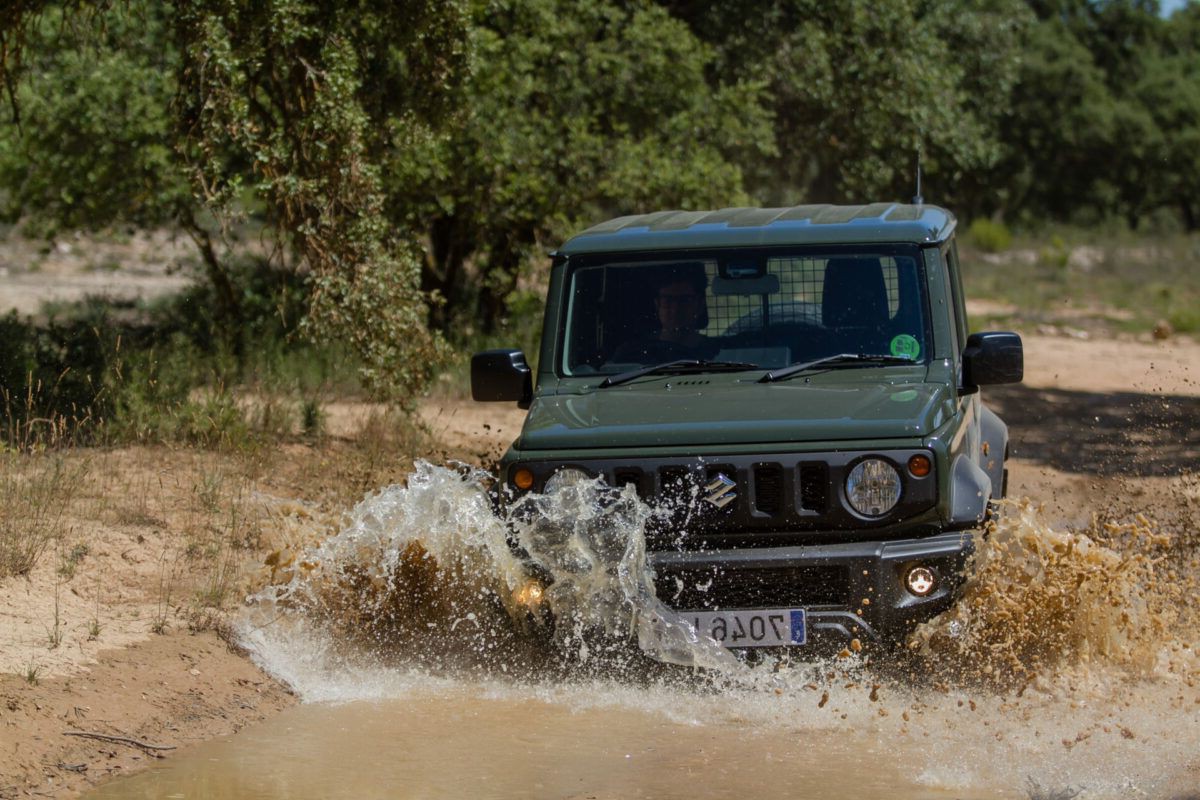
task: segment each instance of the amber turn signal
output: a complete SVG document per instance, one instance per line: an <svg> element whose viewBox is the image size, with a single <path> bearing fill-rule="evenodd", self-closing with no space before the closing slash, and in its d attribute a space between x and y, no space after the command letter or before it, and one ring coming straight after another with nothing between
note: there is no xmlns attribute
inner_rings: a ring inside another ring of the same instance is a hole
<svg viewBox="0 0 1200 800"><path fill-rule="evenodd" d="M525 468L519 468L514 473L512 477L512 482L515 487L523 491L528 490L533 486L534 477L531 471Z"/></svg>
<svg viewBox="0 0 1200 800"><path fill-rule="evenodd" d="M927 476L931 473L932 465L930 458L925 455L919 454L913 456L908 460L907 465L909 471L913 476L918 478Z"/></svg>

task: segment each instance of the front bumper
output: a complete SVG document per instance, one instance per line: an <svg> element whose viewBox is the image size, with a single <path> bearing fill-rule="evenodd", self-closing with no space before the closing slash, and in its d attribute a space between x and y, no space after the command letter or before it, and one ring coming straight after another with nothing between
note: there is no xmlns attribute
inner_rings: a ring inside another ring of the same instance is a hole
<svg viewBox="0 0 1200 800"><path fill-rule="evenodd" d="M952 606L964 582L967 563L974 550L974 533L958 532L913 539L765 548L656 552L649 555L659 601L678 611L730 610L740 608L807 608L809 639L816 646L832 643L842 646L850 641L900 643L915 626ZM922 598L907 591L903 579L910 568L920 565L932 570L937 579L934 590Z"/></svg>

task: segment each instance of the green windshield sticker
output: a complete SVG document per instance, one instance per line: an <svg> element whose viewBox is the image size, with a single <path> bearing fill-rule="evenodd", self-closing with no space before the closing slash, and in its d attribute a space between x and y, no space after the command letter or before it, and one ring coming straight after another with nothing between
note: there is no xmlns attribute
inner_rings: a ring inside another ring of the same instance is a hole
<svg viewBox="0 0 1200 800"><path fill-rule="evenodd" d="M897 402L908 402L917 398L918 394L915 390L910 389L894 393L896 394L891 395L891 400Z"/></svg>
<svg viewBox="0 0 1200 800"><path fill-rule="evenodd" d="M910 358L914 361L918 359L920 352L920 344L916 338L907 334L899 334L892 339L890 345L890 350L892 355L898 357Z"/></svg>

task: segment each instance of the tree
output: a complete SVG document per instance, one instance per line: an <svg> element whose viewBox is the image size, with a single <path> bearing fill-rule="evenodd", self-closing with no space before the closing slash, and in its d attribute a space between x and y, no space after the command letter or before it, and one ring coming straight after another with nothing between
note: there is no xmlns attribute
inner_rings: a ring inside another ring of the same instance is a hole
<svg viewBox="0 0 1200 800"><path fill-rule="evenodd" d="M831 4L808 0L754 0L717 6L686 0L669 4L673 12L720 52L715 74L761 80L768 84L775 119L776 156L752 167L753 189L768 202L845 201L910 196L914 187L916 155L921 151L931 180L944 175L947 187L956 176L991 165L998 156L994 98L1005 93L1015 73L1016 38L1024 11L1012 0L872 3L868 0Z"/></svg>
<svg viewBox="0 0 1200 800"><path fill-rule="evenodd" d="M395 149L386 180L395 217L403 223L423 226L431 242L422 285L444 299L434 321L449 328L455 320L471 320L490 331L499 323L522 268L544 243L550 243L584 222L612 214L663 206L694 207L743 202L741 174L733 159L770 151L769 116L762 104L761 86L747 82L709 84L704 75L713 55L680 23L651 3L581 2L577 0L495 1L474 7L470 46L470 77L454 98L462 113L444 135L423 139L414 146Z"/></svg>
<svg viewBox="0 0 1200 800"><path fill-rule="evenodd" d="M1001 205L1009 216L1093 222L1121 216L1132 229L1154 208L1176 206L1186 218L1188 201L1172 195L1195 176L1187 131L1194 101L1194 68L1183 53L1164 56L1165 28L1153 2L1063 0L1056 3L1033 3L1039 19L1028 34L1020 75L1002 128L1006 155L992 179L1009 187Z"/></svg>
<svg viewBox="0 0 1200 800"><path fill-rule="evenodd" d="M465 9L459 2L301 2L297 0L185 0L168 9L138 1L57 4L24 0L0 21L0 78L16 89L0 155L10 213L38 214L58 225L157 224L172 218L195 236L219 296L236 313L238 292L217 256L210 227L199 223L202 210L222 219L256 204L308 279L309 300L306 329L313 338L340 337L353 345L361 359L365 383L379 394L399 400L411 398L429 378L440 355L439 340L426 329L426 299L419 289L420 254L411 231L397 230L387 216L379 166L393 150L419 138L448 110L444 100L459 80L465 59ZM89 48L72 41L61 55L51 33L67 20L89 33L97 45ZM39 124L15 125L22 108Z"/></svg>
<svg viewBox="0 0 1200 800"><path fill-rule="evenodd" d="M454 2L359 3L233 0L192 0L176 5L176 36L182 57L178 102L183 152L195 186L212 208L229 208L247 182L265 202L268 217L295 251L309 276L310 306L305 328L313 338L338 337L352 344L363 363L362 378L376 393L402 401L413 397L429 380L440 359L439 340L427 330L425 297L419 289L419 253L407 231L394 229L387 218L379 165L391 150L417 137L444 107L444 92L456 82L464 55L462 8Z"/></svg>
<svg viewBox="0 0 1200 800"><path fill-rule="evenodd" d="M1155 205L1176 206L1188 231L1200 230L1200 4L1191 4L1176 13L1167 21L1162 52L1149 60L1143 78L1133 90L1153 117L1156 135L1153 159L1158 168L1153 178L1147 176L1145 183L1155 191Z"/></svg>
<svg viewBox="0 0 1200 800"><path fill-rule="evenodd" d="M219 302L217 313L235 351L240 350L240 295L219 253L213 230L199 221L202 214L176 149L175 124L171 109L179 58L171 42L167 9L153 3L128 2L112 8L103 5L89 9L86 28L75 24L81 9L51 5L30 14L23 38L21 79L13 82L7 124L0 128L0 185L6 190L1 213L12 221L18 217L41 234L53 236L62 229L96 230L119 225L146 227L177 224L192 237Z"/></svg>

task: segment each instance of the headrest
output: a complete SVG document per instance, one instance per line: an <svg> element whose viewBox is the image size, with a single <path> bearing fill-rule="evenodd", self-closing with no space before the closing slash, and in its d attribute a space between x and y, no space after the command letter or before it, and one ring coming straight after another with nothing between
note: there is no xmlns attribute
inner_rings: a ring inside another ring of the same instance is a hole
<svg viewBox="0 0 1200 800"><path fill-rule="evenodd" d="M839 257L829 259L825 267L822 304L822 321L825 328L858 327L877 327L889 321L887 294L879 259L874 257Z"/></svg>

